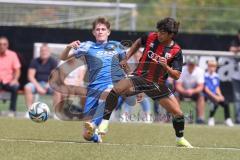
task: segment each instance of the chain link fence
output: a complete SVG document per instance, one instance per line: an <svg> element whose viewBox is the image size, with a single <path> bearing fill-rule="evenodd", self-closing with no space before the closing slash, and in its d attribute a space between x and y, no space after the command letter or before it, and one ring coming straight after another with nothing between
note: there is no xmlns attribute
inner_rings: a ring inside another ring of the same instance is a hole
<svg viewBox="0 0 240 160"><path fill-rule="evenodd" d="M106 16L111 22L113 27L112 28L116 30L129 30L146 31L155 30L156 21L165 17L174 17L181 23L180 31L190 33L205 33L228 34L235 34L240 25L240 5L232 7L202 6L189 6L173 3L159 3L151 1L143 3L120 3L120 0L116 0L116 2L82 2L77 1L33 0L0 0L0 26L32 26L49 27L74 28L87 29L91 28L91 23L97 16Z"/></svg>

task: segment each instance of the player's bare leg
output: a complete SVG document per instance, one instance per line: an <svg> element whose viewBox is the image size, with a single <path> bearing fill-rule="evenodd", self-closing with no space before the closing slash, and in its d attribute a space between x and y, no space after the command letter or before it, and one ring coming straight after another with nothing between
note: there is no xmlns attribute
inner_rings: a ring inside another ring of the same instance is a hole
<svg viewBox="0 0 240 160"><path fill-rule="evenodd" d="M185 123L184 116L180 108L180 106L176 98L172 95L171 96L160 99L160 103L168 112L172 113L173 117L172 121L174 129L175 129L176 138L177 144L178 147L182 147L193 148L191 144L183 137L184 131L184 125Z"/></svg>

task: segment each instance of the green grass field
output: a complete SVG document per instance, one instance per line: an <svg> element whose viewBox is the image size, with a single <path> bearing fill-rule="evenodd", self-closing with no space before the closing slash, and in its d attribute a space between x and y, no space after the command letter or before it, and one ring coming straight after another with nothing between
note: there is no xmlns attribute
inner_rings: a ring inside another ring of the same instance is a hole
<svg viewBox="0 0 240 160"><path fill-rule="evenodd" d="M82 122L72 121L65 121L49 120L45 123L39 124L26 119L22 119L0 118L0 160L31 160L36 159L59 160L108 160L128 160L132 159L143 160L197 160L240 160L240 127L238 126L231 128L220 125L213 127L190 125L186 125L185 136L196 148L192 149L180 148L175 148L175 139L173 130L171 124L139 124L141 123L135 124L131 123L127 124L113 123L110 126L110 130L108 134L104 139L104 143L100 144L85 142L81 136L82 130Z"/></svg>
<svg viewBox="0 0 240 160"><path fill-rule="evenodd" d="M192 102L182 102L181 105L181 107L183 111L186 115L189 115L191 113L193 114L193 118L196 118L195 113L195 104ZM24 98L22 94L21 93L18 97L17 106L17 111L20 112L26 112L26 108ZM217 123L223 123L224 119L223 110L223 108L219 107L218 111L216 113L215 118ZM50 96L40 96L39 102L40 101L41 101L49 105L51 110L52 110L52 97ZM9 107L9 101L5 102L7 103L2 103L2 101L0 101L0 111L7 111ZM206 103L205 114L207 120L209 113L209 108L208 103ZM231 116L234 120L234 111L232 103L230 106ZM137 115L140 110L140 107L138 106L133 109L134 114Z"/></svg>

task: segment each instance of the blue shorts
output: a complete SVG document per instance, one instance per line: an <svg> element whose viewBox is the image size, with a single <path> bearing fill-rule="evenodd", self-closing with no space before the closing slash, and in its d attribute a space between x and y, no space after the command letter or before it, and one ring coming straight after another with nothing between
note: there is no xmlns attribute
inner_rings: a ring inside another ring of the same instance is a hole
<svg viewBox="0 0 240 160"><path fill-rule="evenodd" d="M92 85L88 86L88 91L86 97L87 97L86 100L84 108L84 116L89 118L85 118L87 119L91 119L97 126L100 124L103 117L104 110L105 106L105 101L107 100L100 99L102 93L107 89L111 90L113 87L113 85L106 84L102 84L100 85Z"/></svg>

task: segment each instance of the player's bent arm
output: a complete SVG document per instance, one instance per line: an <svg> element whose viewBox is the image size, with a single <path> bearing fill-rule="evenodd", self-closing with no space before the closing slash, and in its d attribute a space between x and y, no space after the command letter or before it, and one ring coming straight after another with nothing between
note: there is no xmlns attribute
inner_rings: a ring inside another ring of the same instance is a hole
<svg viewBox="0 0 240 160"><path fill-rule="evenodd" d="M71 58L75 56L72 54L73 55L69 55L70 50L73 48L75 49L79 47L80 43L80 41L78 40L76 41L74 41L67 45L66 47L61 54L60 57L61 60L66 60Z"/></svg>
<svg viewBox="0 0 240 160"><path fill-rule="evenodd" d="M172 68L167 65L165 67L166 72L170 75L168 76L172 77L174 80L178 80L180 78L181 74L181 72L177 70L172 69Z"/></svg>
<svg viewBox="0 0 240 160"><path fill-rule="evenodd" d="M136 40L133 44L129 50L127 54L127 60L138 51L138 50L141 46L141 38L140 38Z"/></svg>
<svg viewBox="0 0 240 160"><path fill-rule="evenodd" d="M36 69L31 68L29 69L28 70L28 79L32 84L33 82L33 85L37 88L42 88L38 82L35 77L36 71Z"/></svg>

